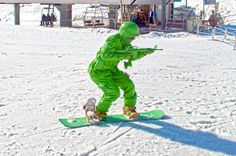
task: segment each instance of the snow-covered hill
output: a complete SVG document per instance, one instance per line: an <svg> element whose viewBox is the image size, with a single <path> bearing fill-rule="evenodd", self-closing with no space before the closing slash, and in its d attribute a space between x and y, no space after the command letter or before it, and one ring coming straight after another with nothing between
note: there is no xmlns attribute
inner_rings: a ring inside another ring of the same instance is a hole
<svg viewBox="0 0 236 156"><path fill-rule="evenodd" d="M133 67L125 70L121 61L119 68L128 73L135 84L138 96L137 108L139 112L155 109L163 109L167 115L164 119L156 121L111 124L73 129L65 128L58 122L58 118L83 116L82 106L90 96L98 99L102 96L101 92L90 79L87 70L89 64L96 55L98 50L108 36L117 32L116 30L83 28L79 29L57 27L53 28L38 27L40 16L41 9L38 5L22 7L22 26L13 26L12 5L0 5L0 17L2 21L0 25L0 156L83 156L87 155L110 156L136 156L169 155L174 156L205 155L209 156L236 155L236 52L233 48L232 43L226 42L212 41L210 36L199 36L183 32L177 33L171 33L153 32L139 37L131 44L142 47L153 47L157 45L165 50L153 54L133 63ZM123 97L120 97L112 106L108 113L122 113ZM235 1L224 0L221 4L225 6L227 12L234 12ZM223 39L223 35L216 38Z"/></svg>
<svg viewBox="0 0 236 156"><path fill-rule="evenodd" d="M158 52L139 61L133 63L133 67L126 70L136 85L138 96L138 112L160 108L166 112L166 119L155 121L112 124L74 129L67 129L58 122L59 117L70 117L83 116L82 106L89 97L94 97L98 100L101 96L101 92L90 79L87 72L88 65L108 35L115 34L115 30L103 29L94 29L46 28L27 26L14 26L0 25L0 141L0 156L62 155L70 156L75 155L109 155L113 156L120 155L134 156L167 155L235 155L236 151L236 64L236 54L232 46L211 40L206 37L198 37L194 35L184 34L162 35L154 33L138 37L133 44L142 47L152 47L156 44L163 48L164 52ZM110 109L109 113L122 113L123 101L121 97ZM119 67L124 70L122 62Z"/></svg>

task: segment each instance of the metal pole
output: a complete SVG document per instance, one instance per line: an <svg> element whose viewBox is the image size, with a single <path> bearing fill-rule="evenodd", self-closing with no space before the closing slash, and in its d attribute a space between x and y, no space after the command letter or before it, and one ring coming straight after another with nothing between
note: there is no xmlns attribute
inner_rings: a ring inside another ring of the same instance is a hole
<svg viewBox="0 0 236 156"><path fill-rule="evenodd" d="M236 32L235 34L235 41L234 46L234 50L236 50Z"/></svg>
<svg viewBox="0 0 236 156"><path fill-rule="evenodd" d="M166 24L166 0L162 0L162 12L161 25L161 29L164 30L165 30Z"/></svg>
<svg viewBox="0 0 236 156"><path fill-rule="evenodd" d="M14 4L14 19L15 17L14 21L15 25L20 25L20 4Z"/></svg>
<svg viewBox="0 0 236 156"><path fill-rule="evenodd" d="M198 23L197 25L197 37L199 37L199 27L200 27Z"/></svg>
<svg viewBox="0 0 236 156"><path fill-rule="evenodd" d="M227 37L227 28L225 28L224 37L223 41L225 41Z"/></svg>
<svg viewBox="0 0 236 156"><path fill-rule="evenodd" d="M124 14L123 11L123 7L122 0L120 0L121 13L121 22L122 24L124 20L123 17L124 19L123 14Z"/></svg>
<svg viewBox="0 0 236 156"><path fill-rule="evenodd" d="M216 30L215 26L212 30L212 40L215 40L215 34Z"/></svg>
<svg viewBox="0 0 236 156"><path fill-rule="evenodd" d="M51 5L49 3L48 5L48 14L50 14L50 9Z"/></svg>
<svg viewBox="0 0 236 156"><path fill-rule="evenodd" d="M205 2L204 1L206 0L203 0L203 8L202 19L205 20Z"/></svg>

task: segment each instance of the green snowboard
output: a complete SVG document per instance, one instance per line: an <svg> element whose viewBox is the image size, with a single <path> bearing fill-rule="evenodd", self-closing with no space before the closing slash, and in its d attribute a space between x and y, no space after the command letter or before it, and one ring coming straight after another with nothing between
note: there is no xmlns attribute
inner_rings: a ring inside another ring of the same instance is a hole
<svg viewBox="0 0 236 156"><path fill-rule="evenodd" d="M72 119L64 118L59 119L60 122L65 126L71 128L81 127L86 126L92 125L105 124L110 123L125 122L138 121L151 120L155 120L160 119L164 117L164 112L161 110L151 110L153 111L149 111L140 113L140 115L138 119L134 120L130 119L126 116L122 114L119 114L109 115L101 120L100 122L93 124L92 124L88 122L86 117L81 117Z"/></svg>

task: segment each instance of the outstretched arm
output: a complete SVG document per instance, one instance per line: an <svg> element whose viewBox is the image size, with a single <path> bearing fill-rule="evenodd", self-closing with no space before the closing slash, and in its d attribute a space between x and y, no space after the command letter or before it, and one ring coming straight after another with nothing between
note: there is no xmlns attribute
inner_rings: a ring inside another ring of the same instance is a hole
<svg viewBox="0 0 236 156"><path fill-rule="evenodd" d="M124 62L125 69L126 68L131 67L132 65L132 61L137 60L143 57L148 54L151 54L157 50L164 50L162 49L158 49L156 45L154 48L130 48L123 51L123 53L130 53L134 54L128 59L128 62Z"/></svg>
<svg viewBox="0 0 236 156"><path fill-rule="evenodd" d="M132 55L131 53L124 53L118 52L120 51L116 49L121 49L122 46L119 40L117 40L114 38L115 39L110 39L106 41L105 45L101 48L102 58L102 59L110 61L117 61L125 59L129 59Z"/></svg>

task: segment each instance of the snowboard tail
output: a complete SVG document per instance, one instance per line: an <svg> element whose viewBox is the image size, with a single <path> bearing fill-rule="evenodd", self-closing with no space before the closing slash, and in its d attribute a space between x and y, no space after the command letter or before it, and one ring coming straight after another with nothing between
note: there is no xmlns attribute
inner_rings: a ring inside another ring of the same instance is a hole
<svg viewBox="0 0 236 156"><path fill-rule="evenodd" d="M161 110L153 110L151 111L150 111L139 113L139 117L137 119L133 120L134 119L129 119L126 115L122 114L117 114L109 115L106 117L101 119L101 121L96 123L89 123L86 117L80 117L71 119L69 118L62 118L58 120L66 127L72 128L81 127L92 125L106 124L109 123L126 122L142 121L149 120L156 120L160 119L164 117L164 112Z"/></svg>

